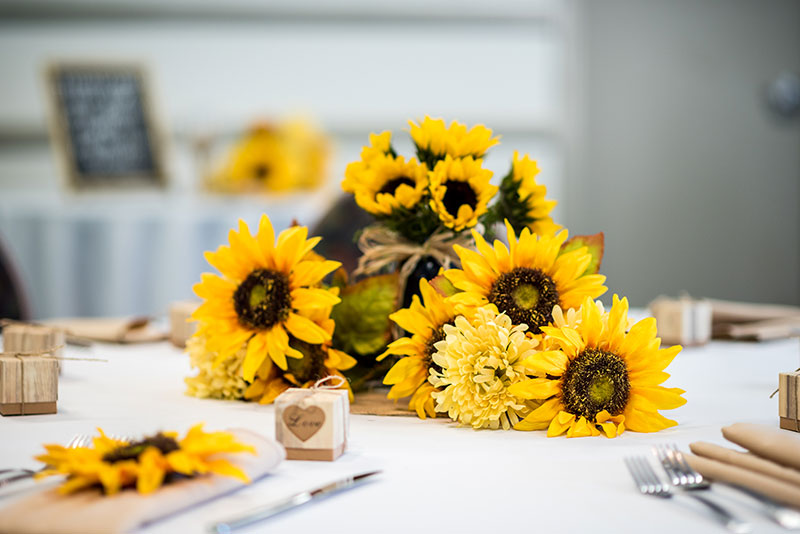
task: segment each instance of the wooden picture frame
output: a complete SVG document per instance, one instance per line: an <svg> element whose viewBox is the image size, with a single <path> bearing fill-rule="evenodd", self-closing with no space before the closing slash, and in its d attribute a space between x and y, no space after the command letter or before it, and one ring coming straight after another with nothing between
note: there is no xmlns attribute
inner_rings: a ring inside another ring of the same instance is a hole
<svg viewBox="0 0 800 534"><path fill-rule="evenodd" d="M168 184L164 164L164 141L155 118L145 70L141 65L125 63L98 63L58 62L47 65L46 80L51 110L50 128L54 146L64 169L67 187L75 191L147 188L163 188Z"/></svg>

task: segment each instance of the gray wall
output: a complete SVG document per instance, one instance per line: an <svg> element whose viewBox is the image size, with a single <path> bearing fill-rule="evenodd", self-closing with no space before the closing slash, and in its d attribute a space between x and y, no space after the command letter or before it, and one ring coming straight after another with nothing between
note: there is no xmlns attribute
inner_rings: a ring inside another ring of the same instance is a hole
<svg viewBox="0 0 800 534"><path fill-rule="evenodd" d="M573 233L606 231L606 257L603 271L608 275L610 292L625 293L634 305L644 305L659 294L676 295L684 289L695 296L800 304L800 222L798 216L800 169L800 119L785 123L773 118L763 102L763 87L783 68L800 72L800 1L691 0L675 1L609 0L598 2L584 0L581 11L583 136L576 151L577 164L568 182L568 217Z"/></svg>

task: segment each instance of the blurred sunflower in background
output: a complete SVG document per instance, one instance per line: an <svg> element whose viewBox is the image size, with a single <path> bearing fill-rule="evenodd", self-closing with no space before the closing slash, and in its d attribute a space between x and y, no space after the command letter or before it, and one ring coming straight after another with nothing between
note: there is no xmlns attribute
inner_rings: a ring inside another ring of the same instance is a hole
<svg viewBox="0 0 800 534"><path fill-rule="evenodd" d="M402 337L390 343L387 348L377 359L380 361L390 355L404 356L395 363L385 376L383 383L392 386L387 396L391 400L411 396L408 407L423 419L436 416L432 394L437 389L428 382L429 370L442 371L431 357L436 350L435 345L445 337L444 326L453 322L455 314L452 304L423 278L418 286L422 299L414 294L410 308L402 308L389 316L401 328L413 335Z"/></svg>
<svg viewBox="0 0 800 534"><path fill-rule="evenodd" d="M508 247L497 239L492 247L476 230L472 234L478 251L456 246L456 251L461 261L462 268L448 270L444 274L460 292L450 297L459 312L469 313L479 307L490 305L500 312L508 315L514 324L526 324L533 335L540 334L541 328L550 324L555 306L566 309L579 307L585 297L596 298L606 292L605 276L597 274L584 274L593 257L584 246L568 252L562 252L562 246L567 238L567 232L563 231L556 235L536 235L526 228L522 230L518 239L511 225L507 222Z"/></svg>
<svg viewBox="0 0 800 534"><path fill-rule="evenodd" d="M524 228L529 228L533 233L541 235L554 234L562 227L554 223L550 214L557 204L557 200L546 200L547 186L537 183L536 177L540 172L536 161L525 155L520 158L519 154L516 150L513 155L511 170L503 179L500 186L500 195L494 207L494 215L497 221L508 220L518 234Z"/></svg>
<svg viewBox="0 0 800 534"><path fill-rule="evenodd" d="M561 315L561 326L542 327L549 350L532 354L523 363L538 377L525 379L509 388L520 398L544 402L514 427L520 430L548 429L548 436L558 436L565 432L570 437L605 435L612 439L627 429L639 432L653 432L674 426L676 422L661 415L658 410L674 409L686 403L681 389L660 386L669 376L664 370L681 350L679 345L660 350L660 341L656 336L655 318L647 318L628 328L628 301L614 296L611 311L605 312L600 304L586 297L577 317L565 324Z"/></svg>
<svg viewBox="0 0 800 534"><path fill-rule="evenodd" d="M443 226L459 231L473 227L478 223L478 219L487 212L488 204L499 188L490 184L492 172L482 167L482 160L470 156L460 159L454 159L448 155L443 160L438 162L433 170L429 174L431 198L430 203L431 208L438 216Z"/></svg>

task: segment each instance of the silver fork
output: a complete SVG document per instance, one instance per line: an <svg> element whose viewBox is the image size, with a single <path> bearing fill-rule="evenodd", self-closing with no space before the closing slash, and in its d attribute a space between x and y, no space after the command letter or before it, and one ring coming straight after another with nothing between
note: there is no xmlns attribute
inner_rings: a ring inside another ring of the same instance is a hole
<svg viewBox="0 0 800 534"><path fill-rule="evenodd" d="M635 482L640 492L644 494L664 498L670 498L674 496L673 489L669 483L663 482L653 469L648 460L642 456L625 458L625 463ZM747 534L752 531L750 524L740 520L729 512L712 501L698 494L689 492L681 492L681 494L689 496L699 501L709 508L717 519L729 530L738 534Z"/></svg>
<svg viewBox="0 0 800 534"><path fill-rule="evenodd" d="M691 466L675 444L669 445L658 445L655 449L661 463L668 475L672 478L675 485L675 477L685 476L687 489L710 489L710 483L704 479L702 475ZM786 529L795 530L800 529L800 512L784 506L768 497L744 487L733 484L721 483L743 493L760 502L764 507L764 513L777 523Z"/></svg>
<svg viewBox="0 0 800 534"><path fill-rule="evenodd" d="M18 472L19 474L0 479L0 488L14 482L34 477L36 474L46 470L49 466L46 465L37 470L25 469L5 469L0 472L4 474ZM75 435L66 447L71 449L85 447L90 445L93 437L86 435Z"/></svg>

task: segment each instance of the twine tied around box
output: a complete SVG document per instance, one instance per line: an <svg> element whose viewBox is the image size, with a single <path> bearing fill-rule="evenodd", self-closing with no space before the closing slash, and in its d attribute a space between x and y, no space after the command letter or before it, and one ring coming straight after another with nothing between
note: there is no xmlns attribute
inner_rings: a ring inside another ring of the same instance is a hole
<svg viewBox="0 0 800 534"><path fill-rule="evenodd" d="M329 375L316 381L313 385L308 388L302 388L295 392L296 395L300 395L304 398L311 396L317 391L322 390L334 390L339 389L347 382L344 378L338 375ZM336 381L336 384L328 384L329 381Z"/></svg>

